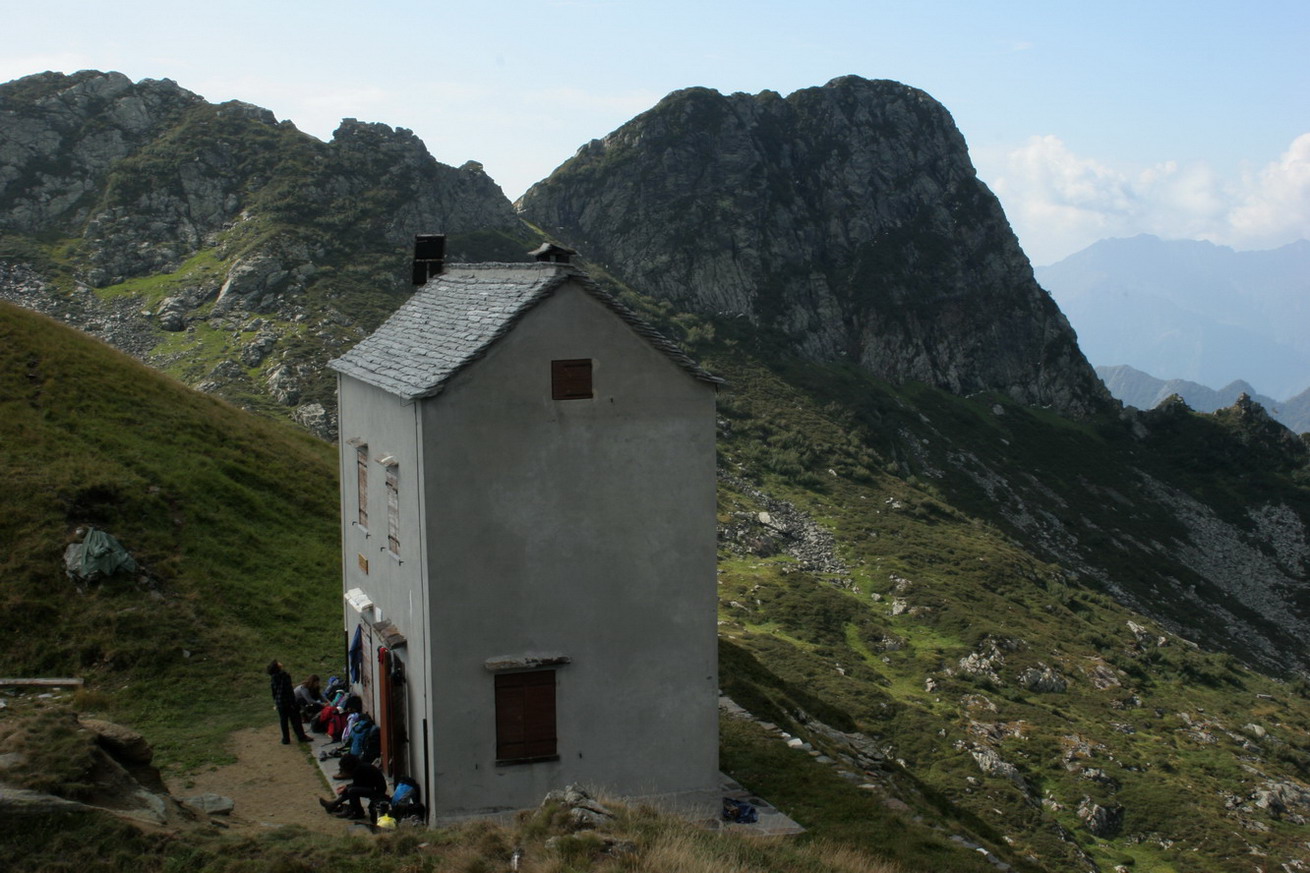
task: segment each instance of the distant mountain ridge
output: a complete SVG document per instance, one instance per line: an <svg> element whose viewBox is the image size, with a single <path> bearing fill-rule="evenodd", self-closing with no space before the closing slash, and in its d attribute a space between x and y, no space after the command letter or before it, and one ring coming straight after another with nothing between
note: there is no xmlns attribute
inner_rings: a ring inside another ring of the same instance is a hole
<svg viewBox="0 0 1310 873"><path fill-rule="evenodd" d="M1251 384L1239 379L1217 390L1194 382L1178 379L1162 380L1127 365L1113 366L1097 366L1096 371L1113 396L1128 405L1144 410L1153 409L1168 397L1177 394L1193 409L1200 412L1210 412L1230 406L1244 393L1263 406L1273 418L1299 434L1310 431L1310 389L1284 402L1258 393Z"/></svg>
<svg viewBox="0 0 1310 873"><path fill-rule="evenodd" d="M1206 385L1222 385L1244 379L1264 394L1284 400L1310 387L1310 284L1310 241L1302 240L1273 250L1240 252L1204 241L1163 240L1147 234L1131 238L1103 240L1055 264L1035 269L1037 280L1053 295L1077 331L1081 348L1095 366L1125 365L1167 379L1178 378Z"/></svg>

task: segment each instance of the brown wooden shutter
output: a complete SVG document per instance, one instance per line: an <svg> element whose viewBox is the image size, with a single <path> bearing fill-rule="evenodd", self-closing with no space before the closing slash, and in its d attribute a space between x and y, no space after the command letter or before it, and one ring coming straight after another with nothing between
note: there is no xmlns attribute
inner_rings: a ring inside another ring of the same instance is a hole
<svg viewBox="0 0 1310 873"><path fill-rule="evenodd" d="M505 762L553 758L557 756L555 689L555 670L500 674L495 676L496 724L496 761Z"/></svg>
<svg viewBox="0 0 1310 873"><path fill-rule="evenodd" d="M556 400L581 399L593 398L592 371L592 359L572 359L570 360L555 360L551 362L552 390L552 398Z"/></svg>

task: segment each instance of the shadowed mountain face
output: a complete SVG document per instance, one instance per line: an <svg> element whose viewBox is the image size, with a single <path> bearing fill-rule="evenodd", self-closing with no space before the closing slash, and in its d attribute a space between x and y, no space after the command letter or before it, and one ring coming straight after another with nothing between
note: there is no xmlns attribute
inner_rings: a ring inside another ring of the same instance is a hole
<svg viewBox="0 0 1310 873"><path fill-rule="evenodd" d="M520 200L521 213L641 290L693 311L748 319L753 325L780 333L806 356L817 361L851 361L894 382L919 381L960 393L998 389L1025 403L1053 406L1080 415L1103 406L1109 398L1087 364L1063 315L1037 284L996 199L976 177L963 140L945 108L921 91L893 82L846 77L783 98L773 92L725 95L702 88L678 91L602 140L593 141Z"/></svg>

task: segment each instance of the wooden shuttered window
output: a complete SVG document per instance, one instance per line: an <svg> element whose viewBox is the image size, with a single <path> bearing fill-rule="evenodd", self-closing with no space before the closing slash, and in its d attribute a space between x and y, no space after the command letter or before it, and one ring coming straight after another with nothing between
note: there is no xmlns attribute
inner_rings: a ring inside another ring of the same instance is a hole
<svg viewBox="0 0 1310 873"><path fill-rule="evenodd" d="M357 490L358 524L367 530L368 525L368 448L365 444L356 448L357 466Z"/></svg>
<svg viewBox="0 0 1310 873"><path fill-rule="evenodd" d="M386 466L387 525L388 529L388 548L393 555L400 555L399 541L400 529L400 507L398 489L398 468L395 464Z"/></svg>
<svg viewBox="0 0 1310 873"><path fill-rule="evenodd" d="M592 373L592 359L571 359L569 360L555 360L551 361L552 400L589 399L593 397Z"/></svg>
<svg viewBox="0 0 1310 873"><path fill-rule="evenodd" d="M496 674L495 679L496 757L497 763L524 763L540 760L557 759L556 717L556 675L554 669L528 672Z"/></svg>

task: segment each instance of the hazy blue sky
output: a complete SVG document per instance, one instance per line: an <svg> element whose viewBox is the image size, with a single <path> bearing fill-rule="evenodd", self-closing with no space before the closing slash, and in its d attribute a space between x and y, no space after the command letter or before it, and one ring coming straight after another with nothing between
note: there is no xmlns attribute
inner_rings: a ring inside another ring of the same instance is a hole
<svg viewBox="0 0 1310 873"><path fill-rule="evenodd" d="M513 0L318 2L217 0L204 4L157 0L39 3L3 0L4 44L0 82L43 70L116 69L135 79L167 77L215 102L236 98L263 106L325 140L344 116L413 129L444 164L476 159L513 199L589 140L603 136L671 91L692 85L752 93L768 88L785 94L847 74L893 79L924 89L948 107L966 138L980 175L998 193L1025 248L1036 264L1051 262L1104 237L1150 232L1168 238L1203 238L1241 248L1268 248L1310 235L1310 0L1045 2L812 0L806 4L728 0Z"/></svg>

